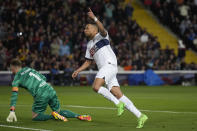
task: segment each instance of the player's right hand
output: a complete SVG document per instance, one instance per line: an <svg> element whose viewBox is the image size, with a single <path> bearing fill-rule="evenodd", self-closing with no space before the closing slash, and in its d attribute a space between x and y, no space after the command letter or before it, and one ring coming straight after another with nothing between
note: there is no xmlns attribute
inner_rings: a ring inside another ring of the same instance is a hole
<svg viewBox="0 0 197 131"><path fill-rule="evenodd" d="M89 7L88 16L89 17L94 20L95 16L91 9Z"/></svg>
<svg viewBox="0 0 197 131"><path fill-rule="evenodd" d="M78 72L77 70L73 72L72 77L73 79L76 78L79 72L79 70Z"/></svg>
<svg viewBox="0 0 197 131"><path fill-rule="evenodd" d="M14 111L10 111L10 112L6 120L8 121L6 122L15 122L13 121L17 122L17 119Z"/></svg>

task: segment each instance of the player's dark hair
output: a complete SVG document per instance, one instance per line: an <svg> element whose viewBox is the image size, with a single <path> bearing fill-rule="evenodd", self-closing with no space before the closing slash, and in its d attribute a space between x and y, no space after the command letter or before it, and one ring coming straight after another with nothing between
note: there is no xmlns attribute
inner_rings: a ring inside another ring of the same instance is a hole
<svg viewBox="0 0 197 131"><path fill-rule="evenodd" d="M21 61L17 59L12 59L10 63L10 65L15 66L21 67L22 65Z"/></svg>
<svg viewBox="0 0 197 131"><path fill-rule="evenodd" d="M95 26L98 27L96 23L94 22L89 22L87 23Z"/></svg>
<svg viewBox="0 0 197 131"><path fill-rule="evenodd" d="M90 24L96 27L98 30L99 31L98 25L92 20L90 19L88 19L87 24Z"/></svg>

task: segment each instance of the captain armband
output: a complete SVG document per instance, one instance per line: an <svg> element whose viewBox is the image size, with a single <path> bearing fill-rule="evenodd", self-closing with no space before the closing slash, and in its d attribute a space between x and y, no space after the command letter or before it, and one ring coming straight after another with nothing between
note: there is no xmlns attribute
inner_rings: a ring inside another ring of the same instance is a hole
<svg viewBox="0 0 197 131"><path fill-rule="evenodd" d="M18 87L13 87L12 90L12 92L18 92L19 88L18 90Z"/></svg>

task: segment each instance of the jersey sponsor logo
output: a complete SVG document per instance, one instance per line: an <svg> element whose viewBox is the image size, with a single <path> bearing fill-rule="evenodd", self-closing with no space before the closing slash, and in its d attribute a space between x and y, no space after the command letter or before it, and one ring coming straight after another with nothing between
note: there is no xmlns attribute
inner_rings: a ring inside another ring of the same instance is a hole
<svg viewBox="0 0 197 131"><path fill-rule="evenodd" d="M93 57L96 52L103 47L109 45L109 40L105 39L103 39L99 41L90 49L90 55Z"/></svg>

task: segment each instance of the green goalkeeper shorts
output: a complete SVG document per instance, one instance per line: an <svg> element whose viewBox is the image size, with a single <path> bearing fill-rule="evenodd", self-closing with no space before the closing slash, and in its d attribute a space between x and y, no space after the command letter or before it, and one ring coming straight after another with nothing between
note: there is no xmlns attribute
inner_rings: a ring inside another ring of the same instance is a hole
<svg viewBox="0 0 197 131"><path fill-rule="evenodd" d="M59 112L60 108L60 104L56 94L56 92L51 86L47 85L46 86L40 87L37 92L35 97L34 98L34 102L32 106L32 111L39 114L40 113L46 112L45 111L47 107L48 104L52 110L52 111L56 111Z"/></svg>

